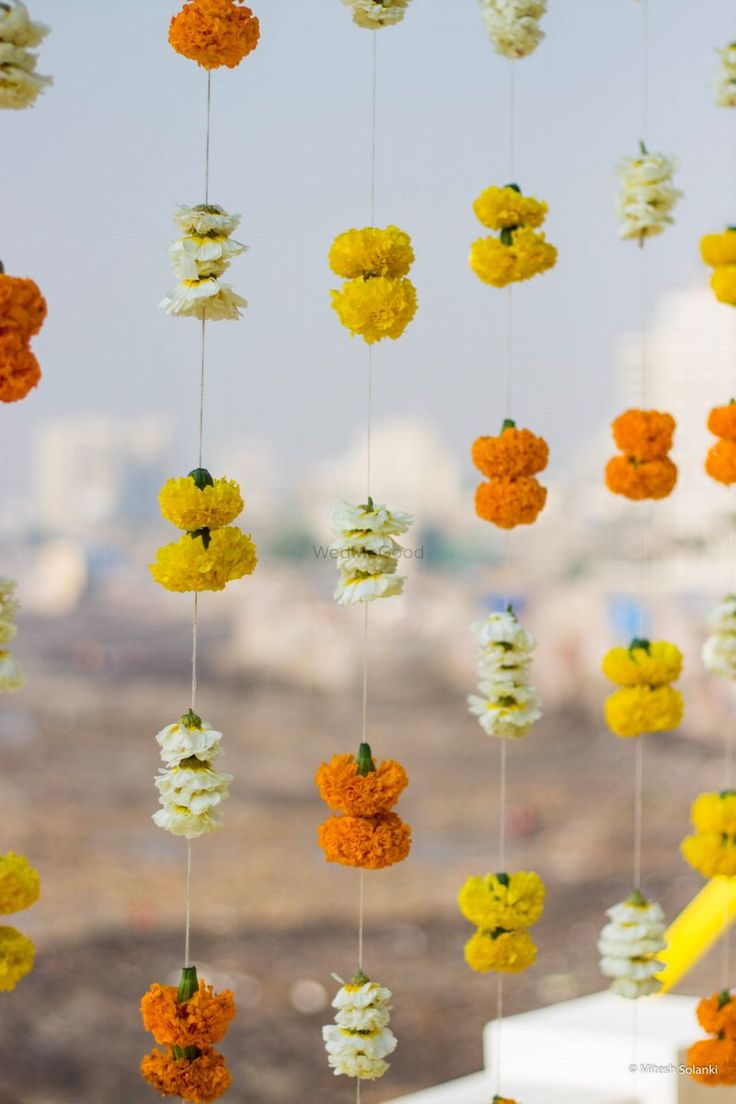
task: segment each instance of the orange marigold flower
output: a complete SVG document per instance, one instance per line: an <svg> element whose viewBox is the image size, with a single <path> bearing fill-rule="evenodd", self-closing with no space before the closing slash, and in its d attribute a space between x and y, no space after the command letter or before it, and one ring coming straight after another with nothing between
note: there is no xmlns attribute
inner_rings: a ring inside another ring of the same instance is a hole
<svg viewBox="0 0 736 1104"><path fill-rule="evenodd" d="M522 524L532 524L544 507L547 497L547 490L533 477L522 477L517 479L507 478L497 478L488 483L481 483L476 490L475 499L475 508L478 516L504 529L510 529Z"/></svg>
<svg viewBox="0 0 736 1104"><path fill-rule="evenodd" d="M676 425L674 418L669 414L651 410L631 409L616 418L612 424L613 437L618 448L628 456L639 461L652 460L666 456L672 446L673 436Z"/></svg>
<svg viewBox="0 0 736 1104"><path fill-rule="evenodd" d="M259 21L241 0L187 0L180 12L172 18L169 30L169 43L176 52L196 62L203 68L211 70L224 66L235 68L258 45L260 34Z"/></svg>
<svg viewBox="0 0 736 1104"><path fill-rule="evenodd" d="M15 277L0 273L0 333L7 330L15 330L27 339L38 333L46 317L47 304L34 280Z"/></svg>
<svg viewBox="0 0 736 1104"><path fill-rule="evenodd" d="M691 1073L692 1079L697 1082L710 1085L736 1085L736 1041L729 1038L698 1041L689 1048L687 1058L687 1064L702 1071ZM714 1067L715 1072L709 1072L709 1067Z"/></svg>
<svg viewBox="0 0 736 1104"><path fill-rule="evenodd" d="M165 1096L179 1096L191 1104L210 1104L220 1098L229 1089L232 1079L222 1055L215 1050L205 1051L194 1060L177 1060L173 1056L154 1049L141 1063L141 1072L144 1078L152 1087Z"/></svg>
<svg viewBox="0 0 736 1104"><path fill-rule="evenodd" d="M25 338L16 330L0 331L0 402L10 403L23 399L38 383L41 377L40 367Z"/></svg>
<svg viewBox="0 0 736 1104"><path fill-rule="evenodd" d="M323 762L318 770L315 779L322 798L331 810L339 811L353 817L371 817L379 813L387 812L395 806L401 793L408 784L408 776L402 764L392 760L385 760L374 770L364 775L357 774L357 759L351 754L341 754L333 757L329 764Z"/></svg>
<svg viewBox="0 0 736 1104"><path fill-rule="evenodd" d="M705 463L705 470L714 480L727 485L736 483L736 441L729 438L721 438L708 452Z"/></svg>
<svg viewBox="0 0 736 1104"><path fill-rule="evenodd" d="M725 1035L732 1039L736 1039L736 1001L732 997L729 991L725 990L700 1001L697 1007L697 1019L706 1032Z"/></svg>
<svg viewBox="0 0 736 1104"><path fill-rule="evenodd" d="M660 499L667 497L673 489L677 480L677 467L667 456L644 462L639 462L628 456L616 456L610 459L605 470L605 484L612 493L619 494L633 500Z"/></svg>
<svg viewBox="0 0 736 1104"><path fill-rule="evenodd" d="M156 1042L161 1045L181 1047L194 1046L204 1050L224 1037L236 1011L233 993L227 989L215 996L212 988L200 979L198 990L187 1001L177 1002L177 987L153 984L141 1000L141 1011L145 1028L152 1033Z"/></svg>
<svg viewBox="0 0 736 1104"><path fill-rule="evenodd" d="M736 439L736 401L732 399L729 403L723 406L713 408L710 412L707 424L711 433L721 438ZM736 239L736 232L733 237Z"/></svg>
<svg viewBox="0 0 736 1104"><path fill-rule="evenodd" d="M411 845L411 829L397 814L386 812L372 817L332 816L318 828L318 841L324 852L326 861L367 869L382 869L407 859Z"/></svg>
<svg viewBox="0 0 736 1104"><path fill-rule="evenodd" d="M526 429L517 429L513 422L507 421L499 436L484 436L477 438L472 447L471 454L474 465L487 477L516 478L534 475L544 470L548 464L549 449L545 440Z"/></svg>

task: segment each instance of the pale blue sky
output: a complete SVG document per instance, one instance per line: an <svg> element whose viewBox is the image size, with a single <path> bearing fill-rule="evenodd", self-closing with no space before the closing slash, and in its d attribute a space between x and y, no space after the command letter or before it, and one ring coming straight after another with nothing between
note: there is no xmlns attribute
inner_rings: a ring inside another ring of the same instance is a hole
<svg viewBox="0 0 736 1104"><path fill-rule="evenodd" d="M1 114L3 211L0 254L10 273L35 277L49 298L50 316L36 347L46 373L41 388L24 403L0 409L3 456L12 479L23 479L24 445L43 418L89 412L174 414L181 436L194 433L198 324L164 317L155 307L172 282L166 253L174 204L202 201L205 75L169 49L165 35L176 0L31 0L32 14L53 25L38 67L57 82L32 111ZM212 326L207 433L259 432L270 436L284 469L340 451L362 421L365 346L348 338L328 306L327 248L336 232L368 222L368 160L371 33L354 27L339 0L254 0L262 25L262 45L238 70L214 75L212 199L245 216L239 236L253 251L233 264L231 281L252 304L243 321ZM467 269L468 245L480 230L470 206L483 185L507 181L507 62L492 52L473 0L413 0L403 25L380 32L378 223L395 222L413 235L420 312L401 342L380 345L376 358L376 414L416 414L433 421L460 453L479 432L494 431L503 413L503 294L482 286ZM548 233L561 252L557 270L517 290L516 416L548 436L562 463L619 403L614 365L616 337L639 322L637 248L618 241L613 205L616 161L634 150L640 136L639 12L638 0L550 0L545 41L534 56L517 64L517 181L550 203ZM708 278L697 257L699 234L736 219L736 112L715 108L711 89L716 47L736 36L736 10L727 0L650 0L651 76L649 145L680 157L678 224L648 248L652 295Z"/></svg>

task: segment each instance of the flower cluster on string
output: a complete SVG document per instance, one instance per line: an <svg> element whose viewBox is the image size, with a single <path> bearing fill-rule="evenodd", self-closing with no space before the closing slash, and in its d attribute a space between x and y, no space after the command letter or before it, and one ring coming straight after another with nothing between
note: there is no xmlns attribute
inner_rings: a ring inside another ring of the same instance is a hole
<svg viewBox="0 0 736 1104"><path fill-rule="evenodd" d="M617 213L621 224L618 236L626 240L633 239L642 243L648 237L657 235L674 222L671 212L682 193L673 185L673 175L677 165L676 160L661 153L649 152L642 141L639 156L623 158L618 167L620 188L617 200Z"/></svg>
<svg viewBox="0 0 736 1104"><path fill-rule="evenodd" d="M30 347L30 340L41 328L48 312L46 302L34 280L6 275L0 264L0 402L10 403L24 398L39 382L41 375L40 366Z"/></svg>
<svg viewBox="0 0 736 1104"><path fill-rule="evenodd" d="M395 538L407 532L413 520L412 515L399 511L391 511L382 505L376 505L369 496L368 502L357 506L343 503L334 510L332 516L333 531L337 538L330 546L331 554L336 558L339 578L334 597L338 604L346 606L402 594L406 576L397 575L398 563L404 549Z"/></svg>
<svg viewBox="0 0 736 1104"><path fill-rule="evenodd" d="M693 1081L708 1085L736 1085L736 996L727 989L700 1000L696 1010L697 1018L703 1030L715 1037L694 1043L688 1050L687 1063Z"/></svg>
<svg viewBox="0 0 736 1104"><path fill-rule="evenodd" d="M340 0L344 5L351 9L353 21L360 27L372 30L377 30L383 27L400 23L403 19L410 0Z"/></svg>
<svg viewBox="0 0 736 1104"><path fill-rule="evenodd" d="M705 463L705 470L715 481L729 486L736 483L736 400L731 400L728 404L711 409L708 419L708 428L712 434L720 439L709 449Z"/></svg>
<svg viewBox="0 0 736 1104"><path fill-rule="evenodd" d="M651 642L645 639L634 638L628 648L616 647L609 650L602 660L602 673L619 688L606 699L605 714L607 725L615 735L624 738L636 737L643 734L674 729L681 723L684 708L682 694L670 685L680 677L683 660L682 654L676 646L664 641Z"/></svg>
<svg viewBox="0 0 736 1104"><path fill-rule="evenodd" d="M371 227L350 230L338 236L333 243L328 256L330 268L345 281L341 289L331 291L332 305L341 323L354 336L361 336L368 345L373 344L385 338L398 339L415 316L417 308L416 288L407 276L415 258L409 235L393 225L383 229Z"/></svg>
<svg viewBox="0 0 736 1104"><path fill-rule="evenodd" d="M234 776L216 771L212 764L220 754L222 735L190 710L177 722L167 726L156 736L164 766L155 779L162 808L152 816L157 826L173 834L191 839L199 837L220 827L222 823L220 804L229 797L229 786Z"/></svg>
<svg viewBox="0 0 736 1104"><path fill-rule="evenodd" d="M721 234L706 234L701 240L701 255L704 262L713 269L710 285L717 300L731 306L736 306L736 228L728 226Z"/></svg>
<svg viewBox="0 0 736 1104"><path fill-rule="evenodd" d="M235 320L241 317L241 308L247 308L247 301L221 280L233 258L243 253L247 248L230 237L240 223L240 215L230 215L217 205L204 204L191 208L179 205L174 219L182 235L168 250L173 270L179 281L176 287L159 305L170 316L191 317L208 321Z"/></svg>
<svg viewBox="0 0 736 1104"><path fill-rule="evenodd" d="M171 19L169 31L169 43L176 52L208 70L212 70L225 66L232 69L238 66L242 60L257 47L260 36L259 21L243 0L187 0L180 12Z"/></svg>
<svg viewBox="0 0 736 1104"><path fill-rule="evenodd" d="M469 261L471 268L482 282L499 289L513 283L525 281L554 267L557 259L557 250L537 228L543 224L548 210L547 204L529 196L524 196L516 183L499 188L495 186L485 189L474 203L474 213L483 226L499 232L499 237L487 236L472 243Z"/></svg>
<svg viewBox="0 0 736 1104"><path fill-rule="evenodd" d="M534 872L520 871L511 874L503 873L469 877L459 891L458 902L461 914L478 929L465 945L465 958L468 965L477 972L519 973L531 966L536 959L537 949L528 930L540 919L544 908L545 888L540 876Z"/></svg>
<svg viewBox="0 0 736 1104"><path fill-rule="evenodd" d="M713 82L716 104L723 107L736 107L736 43L732 42L725 47L718 50L718 68Z"/></svg>
<svg viewBox="0 0 736 1104"><path fill-rule="evenodd" d="M703 646L702 657L705 667L713 674L721 678L736 680L736 596L730 595L718 604L708 615L708 624L711 631Z"/></svg>
<svg viewBox="0 0 736 1104"><path fill-rule="evenodd" d="M496 52L510 59L520 59L530 55L537 48L544 37L544 33L539 25L540 19L545 15L547 8L546 0L479 0L483 20Z"/></svg>
<svg viewBox="0 0 736 1104"><path fill-rule="evenodd" d="M37 871L24 856L9 852L0 856L0 915L4 916L28 909L38 900L40 893L40 879ZM34 944L13 926L1 925L0 930L0 992L12 991L16 986L33 968L35 953Z"/></svg>
<svg viewBox="0 0 736 1104"><path fill-rule="evenodd" d="M159 499L163 517L186 533L181 539L158 549L155 563L149 566L153 579L167 590L179 592L220 591L230 582L252 574L257 564L256 548L251 536L230 523L242 512L244 505L237 483L224 479L214 479L206 469L197 468L186 477L171 479L162 488Z"/></svg>
<svg viewBox="0 0 736 1104"><path fill-rule="evenodd" d="M411 829L397 814L392 811L409 780L405 769L397 761L385 760L376 767L369 744L362 743L357 758L350 754L335 755L329 763L323 763L317 771L315 781L322 798L333 813L318 829L318 840L327 861L365 869L381 869L407 859L411 845Z"/></svg>
<svg viewBox="0 0 736 1104"><path fill-rule="evenodd" d="M233 994L228 989L216 995L212 987L197 979L196 967L185 967L179 987L153 984L141 1000L141 1011L144 1026L163 1050L154 1048L143 1060L140 1068L144 1079L162 1096L177 1096L190 1104L211 1104L225 1094L230 1087L232 1079L223 1057L213 1046L223 1039L236 1012Z"/></svg>
<svg viewBox="0 0 736 1104"><path fill-rule="evenodd" d="M530 681L530 672L536 640L521 624L510 607L506 612L490 614L486 619L470 626L477 643L477 670L479 678L479 694L468 696L469 709L478 719L479 724L488 735L513 739L525 736L542 714L540 699Z"/></svg>
<svg viewBox="0 0 736 1104"><path fill-rule="evenodd" d="M703 793L696 798L691 809L691 819L696 832L682 840L681 851L686 861L706 878L718 876L736 877L736 791L727 790L720 792Z"/></svg>
<svg viewBox="0 0 736 1104"><path fill-rule="evenodd" d="M614 456L608 461L605 471L605 484L611 492L636 501L647 499L657 500L669 496L677 481L678 469L667 454L671 450L676 422L670 414L652 410L629 409L612 422L613 439L623 455Z"/></svg>
<svg viewBox="0 0 736 1104"><path fill-rule="evenodd" d="M22 669L17 660L5 646L13 640L17 633L15 618L20 605L15 597L16 582L8 577L0 576L0 692L16 690L24 686L25 680Z"/></svg>
<svg viewBox="0 0 736 1104"><path fill-rule="evenodd" d="M598 943L598 949L601 955L600 968L604 976L612 979L611 990L621 996L630 999L635 999L658 992L662 986L656 976L665 967L655 956L666 948L664 912L657 903L646 900L639 891L634 891L627 899L607 910L609 921L603 928Z"/></svg>
<svg viewBox="0 0 736 1104"><path fill-rule="evenodd" d="M337 1010L334 1023L323 1027L322 1032L329 1064L336 1076L343 1075L361 1080L372 1081L381 1078L390 1067L385 1059L393 1053L397 1045L397 1039L389 1027L392 995L390 990L373 982L360 971L350 983L341 987L331 1005Z"/></svg>
<svg viewBox="0 0 736 1104"><path fill-rule="evenodd" d="M546 505L547 491L536 478L537 474L545 469L548 462L549 451L546 441L526 429L517 429L514 420L506 419L498 436L479 437L473 444L471 452L473 463L490 481L479 484L475 493L475 509L478 516L503 529L511 529L523 524L532 524Z"/></svg>
<svg viewBox="0 0 736 1104"><path fill-rule="evenodd" d="M32 106L38 97L52 82L52 78L36 73L37 56L34 50L49 33L49 27L31 20L26 5L20 0L4 0L0 7L0 109L22 109Z"/></svg>

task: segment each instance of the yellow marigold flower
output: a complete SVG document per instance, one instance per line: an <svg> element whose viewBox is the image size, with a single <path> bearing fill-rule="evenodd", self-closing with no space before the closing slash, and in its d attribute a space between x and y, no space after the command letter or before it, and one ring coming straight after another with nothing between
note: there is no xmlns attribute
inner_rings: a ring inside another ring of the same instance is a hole
<svg viewBox="0 0 736 1104"><path fill-rule="evenodd" d="M231 526L213 531L206 548L204 538L185 535L177 542L159 548L155 563L149 566L153 579L167 590L178 592L203 591L220 591L230 582L253 573L257 564L256 547L250 535L242 533L239 528Z"/></svg>
<svg viewBox="0 0 736 1104"><path fill-rule="evenodd" d="M653 688L646 686L623 687L608 697L605 704L605 715L608 726L615 735L625 738L633 737L648 733L672 730L680 724L683 714L683 701L682 694L668 686Z"/></svg>
<svg viewBox="0 0 736 1104"><path fill-rule="evenodd" d="M172 478L165 483L158 496L163 517L182 530L193 531L206 528L214 530L230 524L243 510L244 504L238 484L233 480L217 479L201 489L191 476L181 478Z"/></svg>
<svg viewBox="0 0 736 1104"><path fill-rule="evenodd" d="M736 307L736 264L728 264L717 267L712 274L710 282L711 287L716 297L719 301Z"/></svg>
<svg viewBox="0 0 736 1104"><path fill-rule="evenodd" d="M473 970L483 973L490 971L505 973L520 973L532 965L536 959L537 949L528 932L501 932L496 934L479 930L465 944L465 958L467 963Z"/></svg>
<svg viewBox="0 0 736 1104"><path fill-rule="evenodd" d="M17 912L28 908L38 900L40 893L40 880L38 872L25 857L10 852L0 856L0 914L8 914Z"/></svg>
<svg viewBox="0 0 736 1104"><path fill-rule="evenodd" d="M556 264L557 256L557 248L546 240L544 234L535 232L531 229L524 227L513 234L513 247L517 255L516 267L517 271L516 280L521 281L529 279L550 269Z"/></svg>
<svg viewBox="0 0 736 1104"><path fill-rule="evenodd" d="M686 837L681 844L681 851L686 861L706 878L717 876L736 877L736 839L730 836L724 836L715 832L703 832Z"/></svg>
<svg viewBox="0 0 736 1104"><path fill-rule="evenodd" d="M736 234L733 230L729 229L720 234L707 234L701 240L701 254L704 262L713 267L736 264Z"/></svg>
<svg viewBox="0 0 736 1104"><path fill-rule="evenodd" d="M676 680L681 674L683 659L682 653L676 646L665 641L651 642L635 640L629 648L619 647L610 649L603 658L602 665L603 674L612 682L620 686L648 685L653 687L665 685Z"/></svg>
<svg viewBox="0 0 736 1104"><path fill-rule="evenodd" d="M368 276L400 278L407 275L415 258L409 235L391 224L385 229L374 228L352 229L338 236L333 243L328 258L331 269L339 276L349 279Z"/></svg>
<svg viewBox="0 0 736 1104"><path fill-rule="evenodd" d="M736 791L722 791L724 792L703 793L696 798L691 809L691 820L697 832L704 833L709 832L731 836L736 838Z"/></svg>
<svg viewBox="0 0 736 1104"><path fill-rule="evenodd" d="M474 202L473 209L478 220L485 226L494 230L499 230L523 226L536 228L542 225L548 211L548 205L530 196L525 196L517 189L511 186L501 187L492 186L484 190Z"/></svg>
<svg viewBox="0 0 736 1104"><path fill-rule="evenodd" d="M373 344L385 338L398 339L412 320L417 310L416 290L410 280L404 278L375 277L367 279L357 279L346 282L340 291L331 291L332 305L342 324L354 335L361 336L367 344Z"/></svg>
<svg viewBox="0 0 736 1104"><path fill-rule="evenodd" d="M522 228L512 233L512 244L506 245L500 239L489 237L477 240L472 244L469 263L473 271L484 283L500 288L512 283L524 281L544 272L555 265L557 257L557 249L545 240L544 235L529 228Z"/></svg>
<svg viewBox="0 0 736 1104"><path fill-rule="evenodd" d="M5 992L13 990L19 981L32 970L35 956L35 948L32 942L13 927L5 926L0 926L0 992Z"/></svg>
<svg viewBox="0 0 736 1104"><path fill-rule="evenodd" d="M460 909L465 918L480 928L489 931L499 928L516 930L528 928L540 918L544 909L545 887L539 875L533 872L520 871L512 874L488 874L484 877L470 876L459 891L458 900Z"/></svg>

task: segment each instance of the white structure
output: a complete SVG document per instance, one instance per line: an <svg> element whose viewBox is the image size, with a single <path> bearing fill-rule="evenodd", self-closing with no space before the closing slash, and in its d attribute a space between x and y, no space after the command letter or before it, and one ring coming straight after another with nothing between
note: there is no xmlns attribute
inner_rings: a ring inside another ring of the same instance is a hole
<svg viewBox="0 0 736 1104"><path fill-rule="evenodd" d="M523 1104L568 1104L572 1099L588 1104L721 1104L734 1100L734 1089L698 1085L680 1068L685 1065L687 1049L693 1042L706 1037L695 1018L696 998L669 995L629 1002L606 991L504 1019L501 1030L503 1070L501 1094ZM497 1090L494 1065L497 1048L497 1024L487 1024L484 1035L485 1071L402 1098L390 1104L490 1104Z"/></svg>

